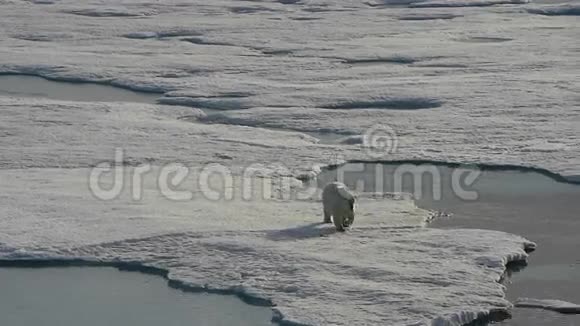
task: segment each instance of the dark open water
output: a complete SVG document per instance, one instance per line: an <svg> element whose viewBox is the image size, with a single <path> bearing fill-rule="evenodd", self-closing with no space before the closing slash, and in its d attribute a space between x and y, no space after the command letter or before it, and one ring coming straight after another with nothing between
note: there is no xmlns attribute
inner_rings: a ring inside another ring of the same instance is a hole
<svg viewBox="0 0 580 326"><path fill-rule="evenodd" d="M0 268L0 326L103 326L107 325L146 326L266 326L271 325L272 312L270 308L247 305L235 296L198 293L185 293L169 287L166 280L156 275L150 275L137 272L123 272L111 267L51 267L47 268Z"/></svg>

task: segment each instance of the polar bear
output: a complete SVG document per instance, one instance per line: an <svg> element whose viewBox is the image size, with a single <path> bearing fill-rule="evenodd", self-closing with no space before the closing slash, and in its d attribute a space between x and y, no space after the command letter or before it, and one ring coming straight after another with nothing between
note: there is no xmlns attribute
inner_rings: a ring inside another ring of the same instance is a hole
<svg viewBox="0 0 580 326"><path fill-rule="evenodd" d="M355 205L356 198L343 183L337 182L333 182L328 184L323 188L322 197L324 218L323 223L331 223L331 215L334 224L337 230L342 232L346 228L351 226L354 221Z"/></svg>

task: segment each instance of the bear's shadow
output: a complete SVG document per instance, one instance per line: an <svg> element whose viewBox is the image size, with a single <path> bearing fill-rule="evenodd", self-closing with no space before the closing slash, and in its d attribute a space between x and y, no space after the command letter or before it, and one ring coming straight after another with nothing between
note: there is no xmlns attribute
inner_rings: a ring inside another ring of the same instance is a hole
<svg viewBox="0 0 580 326"><path fill-rule="evenodd" d="M330 224L321 222L317 222L286 229L276 230L267 233L266 236L269 239L275 241L286 241L307 239L321 237L336 233L337 231L333 224Z"/></svg>

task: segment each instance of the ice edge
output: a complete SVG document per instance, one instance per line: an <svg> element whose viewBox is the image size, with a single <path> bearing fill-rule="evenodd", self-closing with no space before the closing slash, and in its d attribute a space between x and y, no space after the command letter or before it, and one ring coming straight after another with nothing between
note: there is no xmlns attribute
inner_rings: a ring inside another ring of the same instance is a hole
<svg viewBox="0 0 580 326"><path fill-rule="evenodd" d="M0 65L0 76L21 76L38 77L50 81L67 83L88 84L103 85L132 91L134 92L152 94L164 94L175 89L174 87L143 83L133 83L117 78L98 75L78 76L69 76L61 69L68 68L63 66L22 66Z"/></svg>
<svg viewBox="0 0 580 326"><path fill-rule="evenodd" d="M572 175L568 176L557 173L541 167L531 165L501 164L470 162L459 162L438 160L416 159L406 159L402 160L349 160L339 163L316 167L313 174L317 172L318 169L323 170L334 170L348 164L375 164L396 165L400 164L423 165L429 164L436 166L441 166L451 168L468 168L479 169L483 171L516 171L526 173L537 173L547 177L557 182L569 184L580 185L580 176L576 176ZM309 179L303 175L296 177L301 180Z"/></svg>
<svg viewBox="0 0 580 326"><path fill-rule="evenodd" d="M271 321L282 326L311 326L286 320L285 321L283 314L275 308L276 304L269 299L261 298L236 287L232 288L223 289L211 287L208 285L201 286L192 284L171 278L169 269L149 265L136 261L115 261L97 260L85 258L74 258L58 257L60 258L33 259L0 259L0 268L37 268L60 267L64 268L71 267L113 267L120 271L139 272L144 274L161 276L167 281L167 285L171 288L179 290L188 293L204 293L222 295L234 295L246 303L254 306L271 307L273 312Z"/></svg>
<svg viewBox="0 0 580 326"><path fill-rule="evenodd" d="M314 326L289 320L276 308L277 304L270 299L260 297L238 287L224 288L217 288L206 284L202 286L171 278L169 269L146 264L138 261L127 261L101 260L86 258L64 257L47 257L40 258L0 259L0 268L36 268L59 267L112 267L122 271L140 272L146 274L160 276L167 280L167 285L171 288L180 290L189 293L205 293L221 295L234 295L246 303L254 306L271 307L273 314L271 321L282 326ZM500 321L511 317L510 310L506 309L492 309L488 311L469 312L465 311L446 316L439 317L431 321L431 326L469 326L481 322ZM528 252L535 250L537 244L523 239L522 247L526 253L522 254L512 254L502 257L503 273L496 281L501 283L510 269L511 265L521 266L527 264Z"/></svg>

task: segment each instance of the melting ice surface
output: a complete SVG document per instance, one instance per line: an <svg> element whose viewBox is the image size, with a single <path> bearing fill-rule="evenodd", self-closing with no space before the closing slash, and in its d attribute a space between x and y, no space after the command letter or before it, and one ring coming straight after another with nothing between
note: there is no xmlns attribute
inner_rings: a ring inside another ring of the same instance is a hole
<svg viewBox="0 0 580 326"><path fill-rule="evenodd" d="M47 326L82 325L89 326L116 325L133 325L148 326L171 325L180 326L193 325L234 325L263 326L270 325L271 312L269 309L246 305L240 300L232 296L205 294L194 295L170 288L165 280L158 276L132 272L122 272L110 267L56 267L54 268L0 268L0 313L3 325L20 326L42 325Z"/></svg>
<svg viewBox="0 0 580 326"><path fill-rule="evenodd" d="M577 290L580 277L580 255L577 250L580 245L578 234L580 223L577 215L580 210L580 185L558 182L547 176L528 170L509 170L481 171L473 183L466 185L465 180L466 172L475 171L475 167L450 168L446 166L386 164L349 164L336 170L325 171L320 177L321 184L336 179L342 169L345 182L355 189L358 185L362 191L393 191L395 182L400 182L403 191L415 194L420 207L449 212L454 215L449 218L440 218L433 221L429 226L443 228L485 228L520 234L537 242L538 248L531 257L529 266L514 274L508 285L507 297L519 307L536 307L565 312L578 312L577 305L561 301L580 302L580 296ZM575 325L580 321L580 316L566 316L544 311L515 309L513 318L502 323L509 326L552 324ZM466 191L476 191L478 200L464 200L452 188L452 176L460 170L462 179L458 184ZM527 298L548 298L561 300L540 300ZM419 179L420 185L413 183Z"/></svg>
<svg viewBox="0 0 580 326"><path fill-rule="evenodd" d="M96 102L122 102L155 103L159 95L150 93L136 92L106 85L102 85L91 83L63 82L61 81L57 82L34 76L8 75L0 75L0 96L29 97L35 97L69 101Z"/></svg>
<svg viewBox="0 0 580 326"><path fill-rule="evenodd" d="M234 179L235 195L232 200L210 200L201 196L192 175L185 183L197 196L191 201L172 202L158 194L156 177L144 179L147 199L135 204L129 192L110 202L97 201L85 188L85 169L25 169L1 173L5 197L0 213L10 218L0 220L3 235L0 250L4 259L61 259L82 258L87 260L136 262L169 270L169 278L190 288L243 295L262 305L275 305L276 318L312 325L414 324L459 325L486 316L492 311L504 311L511 306L504 298L503 287L498 282L509 261L527 259L523 249L533 245L521 237L493 231L473 230L450 231L422 228L430 213L417 207L408 198L394 196L376 198L361 196L356 228L345 234L336 234L333 227L320 224L320 202L315 199L302 200L261 198L259 188L251 201L243 200L239 192L241 179ZM219 190L220 180L210 186ZM321 301L333 304L321 306ZM351 305L339 304L347 300Z"/></svg>
<svg viewBox="0 0 580 326"><path fill-rule="evenodd" d="M508 261L526 259L530 242L516 235L493 231L428 229L423 227L430 214L403 196L362 197L355 230L340 236L320 224L320 203L315 195L312 199L216 200L205 198L193 174L183 186L195 195L194 200L171 201L160 194L157 178L163 165L177 162L198 170L215 161L231 169L237 185L222 188L240 192L239 176L257 161L268 176L269 164L284 164L285 175L296 176L337 159L360 159L365 150L356 141L338 146L318 143L300 133L268 130L263 127L308 132L328 131L343 135L360 135L378 122L396 128L400 147L393 157L540 165L558 172L578 174L578 120L577 27L569 16L544 16L526 11L529 5L515 1L477 1L489 7L463 8L465 1L453 1L454 8L411 8L414 1L263 1L259 3L243 1L82 1L2 1L0 72L109 84L167 95L165 101L191 106L169 108L151 104L74 102L0 95L0 256L4 259L72 259L131 262L166 269L170 279L195 289L242 294L274 309L279 319L312 325L459 325L512 306L504 297L504 287L497 283ZM112 201L99 201L88 191L87 178L94 166L114 159L115 148L123 148L126 156L121 162L128 181L134 167L147 163L154 166L144 182L143 199L134 200L128 186ZM198 122L199 107L230 109L213 126ZM422 20L404 20L420 13ZM195 124L178 118L192 116Z"/></svg>

